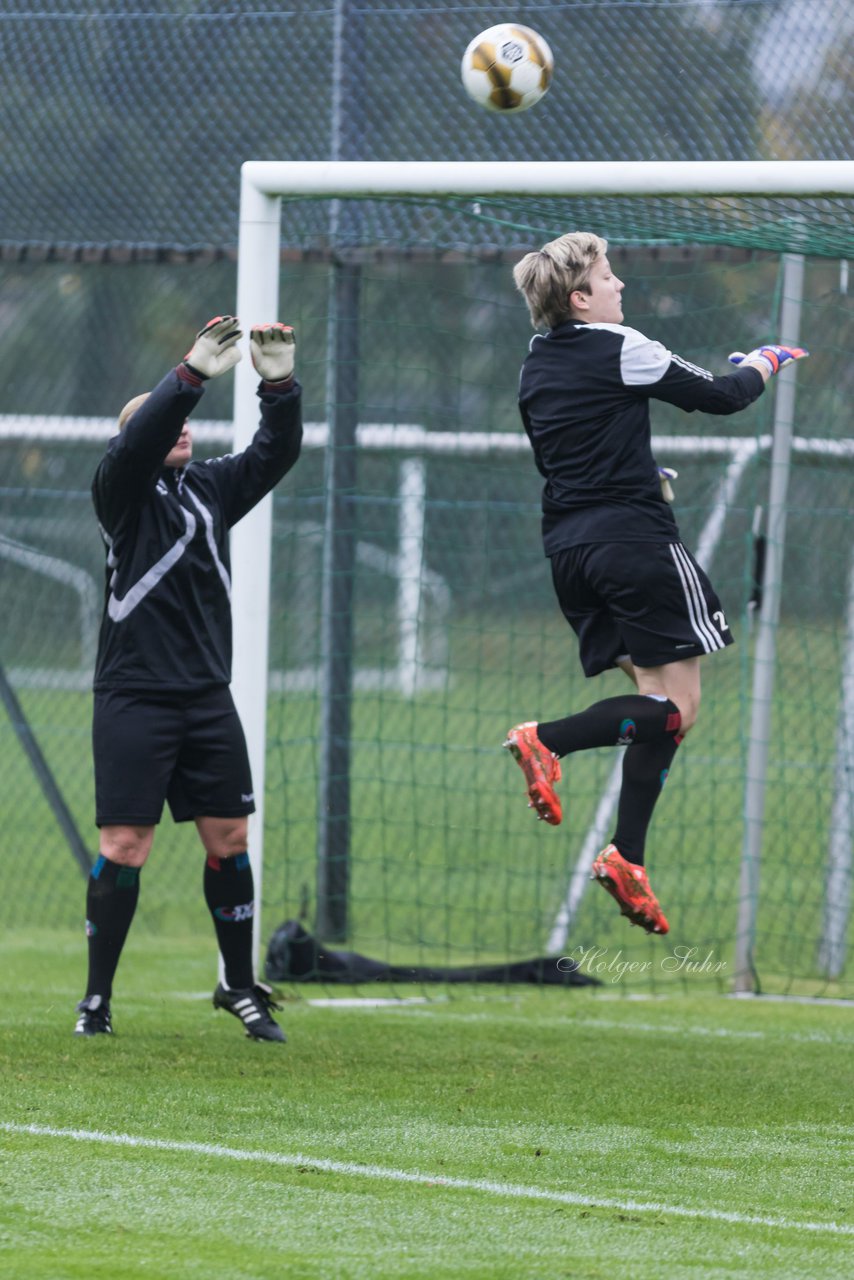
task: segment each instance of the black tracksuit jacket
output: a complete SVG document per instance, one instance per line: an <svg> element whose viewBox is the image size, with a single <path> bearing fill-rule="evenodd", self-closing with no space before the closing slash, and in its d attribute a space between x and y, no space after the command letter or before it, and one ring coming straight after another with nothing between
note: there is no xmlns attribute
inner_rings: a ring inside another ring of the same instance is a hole
<svg viewBox="0 0 854 1280"><path fill-rule="evenodd" d="M716 415L732 415L755 401L765 388L763 378L755 368L738 368L720 377L676 355L632 328L620 324L570 321L532 339L520 376L519 405L524 426L532 445L537 467L545 479L542 502L544 547L547 557L567 547L599 542L678 542L679 530L669 506L663 498L651 446L650 399L666 401L688 412L697 410Z"/></svg>
<svg viewBox="0 0 854 1280"><path fill-rule="evenodd" d="M113 689L191 693L227 684L231 681L232 635L228 530L277 484L298 459L302 439L301 388L294 380L287 389L272 391L260 384L261 423L246 451L174 468L163 467L163 460L178 439L185 420L201 399L203 388L192 385L171 370L110 443L96 471L92 488L94 505L107 553L105 595L94 682L95 691Z"/></svg>

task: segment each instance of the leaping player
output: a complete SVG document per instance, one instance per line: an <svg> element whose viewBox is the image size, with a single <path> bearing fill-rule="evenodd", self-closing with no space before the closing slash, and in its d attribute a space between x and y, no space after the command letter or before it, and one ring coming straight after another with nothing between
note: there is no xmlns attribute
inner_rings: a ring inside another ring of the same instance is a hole
<svg viewBox="0 0 854 1280"><path fill-rule="evenodd" d="M728 357L736 368L721 377L677 355L623 323L622 284L608 263L607 242L594 233L573 231L524 256L513 273L536 330L521 371L519 406L537 467L544 478L542 532L558 603L578 638L581 664L587 677L617 666L633 681L637 691L601 701L571 716L516 724L504 742L524 772L530 807L547 823L558 826L563 816L555 785L561 778L561 759L582 750L625 743L616 831L592 865L592 875L616 900L624 916L650 933L667 934L669 924L650 886L644 866L645 839L653 811L677 749L697 718L701 694L700 659L734 643L725 612L707 575L683 543L668 500L669 475L661 475L651 450L650 400L662 400L686 410L726 416L745 409L762 394L766 382L786 363L809 355L801 348L770 344Z"/></svg>

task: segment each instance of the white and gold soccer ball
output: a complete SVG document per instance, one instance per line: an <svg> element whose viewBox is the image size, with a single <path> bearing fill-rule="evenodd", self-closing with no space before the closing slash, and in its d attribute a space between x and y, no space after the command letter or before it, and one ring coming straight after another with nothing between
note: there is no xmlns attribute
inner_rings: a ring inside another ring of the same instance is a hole
<svg viewBox="0 0 854 1280"><path fill-rule="evenodd" d="M461 71L463 85L470 98L488 110L510 114L526 110L539 101L548 89L553 69L553 56L548 44L536 31L518 24L508 23L494 26L482 32L470 42L463 55Z"/></svg>

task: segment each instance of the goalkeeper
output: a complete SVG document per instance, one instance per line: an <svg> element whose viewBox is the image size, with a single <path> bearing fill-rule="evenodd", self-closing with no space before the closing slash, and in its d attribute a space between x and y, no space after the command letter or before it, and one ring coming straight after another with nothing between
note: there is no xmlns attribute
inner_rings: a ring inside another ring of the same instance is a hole
<svg viewBox="0 0 854 1280"><path fill-rule="evenodd" d="M94 474L93 500L106 551L106 587L94 682L93 744L100 850L87 885L88 982L74 1032L85 1037L110 1032L113 979L138 901L141 870L149 855L165 800L176 822L194 820L206 855L203 886L223 961L225 982L218 984L212 1002L239 1017L251 1038L277 1042L286 1038L271 1013L275 1007L270 989L254 980L252 940L255 886L247 852L248 816L255 808L245 737L230 693L232 636L228 531L281 480L298 459L302 436L300 384L294 379L294 334L287 325L269 324L252 327L248 346L259 377L260 426L245 452L192 463L192 434L187 416L199 405L206 381L230 370L241 359L239 320L223 315L202 328L187 356L150 392L132 399L120 413L118 428Z"/></svg>
<svg viewBox="0 0 854 1280"><path fill-rule="evenodd" d="M618 666L633 680L637 692L603 700L573 716L517 724L504 742L524 771L530 805L544 821L557 826L563 816L554 785L561 777L560 759L580 750L625 743L616 829L612 840L593 862L592 875L616 900L631 923L663 935L669 927L644 870L645 839L654 808L680 742L696 721L701 695L700 659L734 642L721 603L706 574L683 543L665 494L671 473L660 474L651 451L650 400L663 400L684 410L726 415L745 409L760 396L768 379L788 362L808 355L803 349L770 344L729 358L738 368L718 377L623 324L622 284L609 265L606 241L590 232L569 233L524 256L513 274L537 330L522 368L519 395L521 415L544 484L542 530L558 603L578 638L582 668L588 677Z"/></svg>

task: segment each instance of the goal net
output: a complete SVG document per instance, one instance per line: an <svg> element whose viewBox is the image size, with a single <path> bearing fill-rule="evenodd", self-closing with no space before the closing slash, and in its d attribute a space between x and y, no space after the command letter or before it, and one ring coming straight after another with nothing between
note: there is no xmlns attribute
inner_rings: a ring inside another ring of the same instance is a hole
<svg viewBox="0 0 854 1280"><path fill-rule="evenodd" d="M555 195L402 191L390 193L285 194L268 185L245 215L262 231L238 260L238 310L249 321L275 314L295 325L307 428L303 457L269 503L235 531L236 690L266 787L253 841L263 879L262 950L276 925L295 917L326 943L401 964L503 963L529 956L572 956L607 984L646 991L704 982L799 994L852 995L850 937L854 627L851 496L854 461L849 436L851 313L846 264L854 246L854 201L841 180L810 194ZM657 810L647 849L652 880L672 923L668 940L644 938L588 880L590 859L612 834L620 749L583 753L565 762L563 826L549 829L526 809L522 773L500 746L508 727L522 719L554 718L624 689L617 672L587 683L553 596L539 533L540 482L517 417L515 384L531 330L510 274L521 253L577 226L600 232L624 281L626 321L703 367L725 371L727 352L782 337L783 308L797 304L800 340L813 354L798 369L790 422L775 386L747 413L716 421L653 405L656 458L677 470L675 509L682 535L713 576L739 643L705 663L702 718L678 756ZM109 422L30 413L0 421L6 465L0 596L7 622L3 666L82 826L92 790L86 755L91 586L101 572L85 491ZM8 728L19 794L28 795L34 903L43 899L45 924L66 910L44 896L44 846L56 826L18 740ZM173 902L197 894L197 859L163 857L159 892L148 884L139 909L155 930L176 928ZM251 371L243 363L234 405L238 446L253 426ZM207 431L212 450L231 440L227 404ZM79 872L66 858L70 899ZM795 298L791 262L804 266ZM65 460L52 479L46 459ZM184 837L164 829L158 845Z"/></svg>

